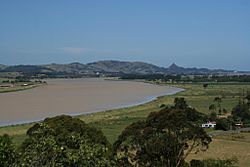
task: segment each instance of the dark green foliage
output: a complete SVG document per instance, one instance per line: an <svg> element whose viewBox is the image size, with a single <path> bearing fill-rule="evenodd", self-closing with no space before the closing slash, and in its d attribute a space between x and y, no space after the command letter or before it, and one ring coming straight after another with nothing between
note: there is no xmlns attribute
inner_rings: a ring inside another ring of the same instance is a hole
<svg viewBox="0 0 250 167"><path fill-rule="evenodd" d="M231 158L233 159L227 159L223 160L219 159L215 160L214 159L202 160L191 160L190 165L190 167L236 167L237 159L235 158Z"/></svg>
<svg viewBox="0 0 250 167"><path fill-rule="evenodd" d="M208 87L208 84L203 84L203 87L204 89Z"/></svg>
<svg viewBox="0 0 250 167"><path fill-rule="evenodd" d="M222 110L223 114L227 114L227 111L224 107Z"/></svg>
<svg viewBox="0 0 250 167"><path fill-rule="evenodd" d="M41 123L37 123L27 131L28 139L22 144L21 149L20 163L27 164L24 166L92 166L106 166L109 162L109 155L110 145L105 137L101 131L89 126L82 121L78 119L63 115L52 118L46 119Z"/></svg>
<svg viewBox="0 0 250 167"><path fill-rule="evenodd" d="M200 83L208 82L210 83L215 82L250 82L250 76L248 75L244 75L236 76L238 75L232 76L220 76L216 75L212 76L203 74L204 75L195 75L190 77L188 74L176 75L177 74L171 75L172 74L167 75L161 74L145 74L147 75L139 74L124 74L120 75L121 80L122 79L143 79L152 81L157 80L166 81L179 82L190 82L197 83L202 82ZM208 86L208 84L206 83L204 85L203 83L203 88L207 88Z"/></svg>
<svg viewBox="0 0 250 167"><path fill-rule="evenodd" d="M226 113L226 110L224 109L222 110L221 106L222 100L222 98L220 97L215 97L213 101L218 104L214 105L216 104L212 104L209 106L209 110L212 111L216 111L218 108L218 114L220 114L221 115L223 111L223 114L225 110Z"/></svg>
<svg viewBox="0 0 250 167"><path fill-rule="evenodd" d="M232 114L235 118L239 118L243 121L247 121L250 120L250 113L249 106L246 104L238 104L237 106L233 108L232 113Z"/></svg>
<svg viewBox="0 0 250 167"><path fill-rule="evenodd" d="M250 105L250 92L248 91L246 96L245 97L246 101L247 99L247 104Z"/></svg>
<svg viewBox="0 0 250 167"><path fill-rule="evenodd" d="M184 98L175 98L174 102L175 104L175 106L174 107L178 109L183 109L188 108L188 106Z"/></svg>
<svg viewBox="0 0 250 167"><path fill-rule="evenodd" d="M209 107L210 112L211 111L215 111L216 110L216 106L213 104L212 103Z"/></svg>
<svg viewBox="0 0 250 167"><path fill-rule="evenodd" d="M13 82L12 80L12 83L25 82L31 82L30 78L31 79L30 77L25 75L26 76L17 76Z"/></svg>
<svg viewBox="0 0 250 167"><path fill-rule="evenodd" d="M140 121L132 124L125 129L114 144L114 154L121 158L121 164L127 163L142 166L157 166L176 167L181 166L185 164L185 159L189 153L193 150L198 151L203 151L207 149L211 139L201 127L196 123L200 120L201 116L198 112L191 108L187 107L186 102L182 101L185 99L175 99L176 104L175 107L169 108L164 109L159 112L153 112L148 116L146 121Z"/></svg>
<svg viewBox="0 0 250 167"><path fill-rule="evenodd" d="M188 121L196 122L196 123L204 121L205 117L205 115L197 111L193 108L189 107L185 99L183 98L175 98L174 102L174 106L173 106L169 108L173 110L177 110L180 109L181 111L184 110L186 111L181 113L183 114L183 117L186 117ZM178 120L176 121L180 121L182 120ZM161 112L160 110L159 114Z"/></svg>
<svg viewBox="0 0 250 167"><path fill-rule="evenodd" d="M222 98L218 97L215 97L214 99L214 103L215 102L221 103L222 102Z"/></svg>
<svg viewBox="0 0 250 167"><path fill-rule="evenodd" d="M235 120L240 120L246 123L249 122L250 122L250 98L249 100L250 96L248 92L247 94L244 98L240 99L238 105L235 106L232 111L232 114Z"/></svg>
<svg viewBox="0 0 250 167"><path fill-rule="evenodd" d="M164 78L164 74L144 74L146 75L140 74L121 74L123 75L119 78L122 79L132 80L135 79L143 79L152 80L156 80Z"/></svg>
<svg viewBox="0 0 250 167"><path fill-rule="evenodd" d="M233 124L229 119L225 118L220 118L222 119L216 119L216 125L215 129L218 130L222 130L227 131L225 130L230 130L230 128L232 125Z"/></svg>
<svg viewBox="0 0 250 167"><path fill-rule="evenodd" d="M209 121L216 121L217 119L217 113L216 112L212 112L209 117Z"/></svg>
<svg viewBox="0 0 250 167"><path fill-rule="evenodd" d="M7 167L12 166L15 162L17 156L15 150L15 149L10 137L7 135L2 135L4 136L0 136L0 167Z"/></svg>
<svg viewBox="0 0 250 167"><path fill-rule="evenodd" d="M44 136L48 135L52 135L57 137L59 141L63 141L63 139L72 133L77 134L90 140L94 143L103 144L108 147L108 142L106 138L103 134L102 131L88 125L84 122L79 119L75 118L70 117L72 116L63 115L61 116L54 117L52 118L48 118L43 121L42 124L36 124L27 131L27 135L31 137L40 137L40 135ZM38 133L38 130L42 130L43 126L44 125L45 125L49 127L50 131L43 131L43 133L42 134Z"/></svg>
<svg viewBox="0 0 250 167"><path fill-rule="evenodd" d="M190 165L190 167L204 167L204 163L200 160L191 160Z"/></svg>
<svg viewBox="0 0 250 167"><path fill-rule="evenodd" d="M164 104L160 104L159 107L160 108L164 108L168 106Z"/></svg>
<svg viewBox="0 0 250 167"><path fill-rule="evenodd" d="M11 81L9 80L3 80L2 83L11 83Z"/></svg>
<svg viewBox="0 0 250 167"><path fill-rule="evenodd" d="M218 107L221 109L221 107L220 103L222 102L222 98L220 97L215 97L214 100L214 102L216 102Z"/></svg>

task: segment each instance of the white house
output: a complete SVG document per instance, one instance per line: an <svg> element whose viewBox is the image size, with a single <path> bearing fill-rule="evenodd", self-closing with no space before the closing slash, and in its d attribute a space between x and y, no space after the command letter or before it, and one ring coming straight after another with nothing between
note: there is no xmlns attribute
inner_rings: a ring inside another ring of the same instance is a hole
<svg viewBox="0 0 250 167"><path fill-rule="evenodd" d="M202 128L215 128L216 124L216 122L209 122L202 124Z"/></svg>

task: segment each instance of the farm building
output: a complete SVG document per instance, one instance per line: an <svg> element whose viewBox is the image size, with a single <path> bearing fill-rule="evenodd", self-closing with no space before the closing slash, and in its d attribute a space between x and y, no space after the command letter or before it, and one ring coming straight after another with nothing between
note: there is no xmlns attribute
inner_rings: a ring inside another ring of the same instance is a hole
<svg viewBox="0 0 250 167"><path fill-rule="evenodd" d="M202 128L215 128L216 124L216 122L209 122L202 124Z"/></svg>

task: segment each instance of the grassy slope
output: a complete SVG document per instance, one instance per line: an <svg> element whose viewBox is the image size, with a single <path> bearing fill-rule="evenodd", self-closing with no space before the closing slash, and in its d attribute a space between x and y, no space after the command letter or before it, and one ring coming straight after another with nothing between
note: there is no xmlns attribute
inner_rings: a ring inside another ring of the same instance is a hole
<svg viewBox="0 0 250 167"><path fill-rule="evenodd" d="M126 108L113 110L105 112L96 113L87 115L78 116L79 118L92 125L96 127L101 129L107 137L111 143L115 141L117 137L122 131L124 128L133 122L140 120L145 119L147 115L151 112L161 110L158 106L160 104L173 104L174 97L185 97L189 104L194 107L199 111L205 113L209 113L208 106L213 103L214 97L224 95L225 97L221 105L229 111L237 104L239 92L244 88L246 90L250 90L250 84L219 84L209 85L208 88L204 89L201 84L177 84L173 86L181 87L187 89L186 91L170 96L161 97L154 101L140 106ZM241 150L250 150L250 143L234 141L233 140L234 144L224 139L215 139L211 144L210 149L205 153L197 154L195 158L232 158L232 151L238 157L241 166L250 166L250 162L240 154L245 152ZM25 139L25 131L32 125L28 124L26 125L12 126L0 128L0 134L8 133L14 137L14 141L18 144Z"/></svg>
<svg viewBox="0 0 250 167"><path fill-rule="evenodd" d="M233 134L224 136L220 136L213 138L213 142L209 145L209 149L205 152L200 152L197 154L191 154L188 158L189 160L194 159L203 159L218 158L222 159L227 158L231 158L235 157L239 160L238 165L241 167L249 167L250 165L250 160L249 162L250 156L250 151L249 153L250 147L250 133L241 133L237 134Z"/></svg>

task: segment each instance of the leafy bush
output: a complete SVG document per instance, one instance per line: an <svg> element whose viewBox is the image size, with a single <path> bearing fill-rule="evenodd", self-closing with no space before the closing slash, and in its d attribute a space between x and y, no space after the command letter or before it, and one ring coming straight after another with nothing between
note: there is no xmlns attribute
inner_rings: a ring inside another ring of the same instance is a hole
<svg viewBox="0 0 250 167"><path fill-rule="evenodd" d="M2 135L4 136L0 136L0 167L8 167L14 164L16 158L16 154L15 149L10 137L7 135Z"/></svg>
<svg viewBox="0 0 250 167"><path fill-rule="evenodd" d="M25 140L21 147L21 151L20 162L24 166L91 166L105 166L110 163L109 156L110 145L106 138L101 131L89 126L82 121L78 119L63 115L52 118L45 119L42 123L37 123L27 131L28 139Z"/></svg>

